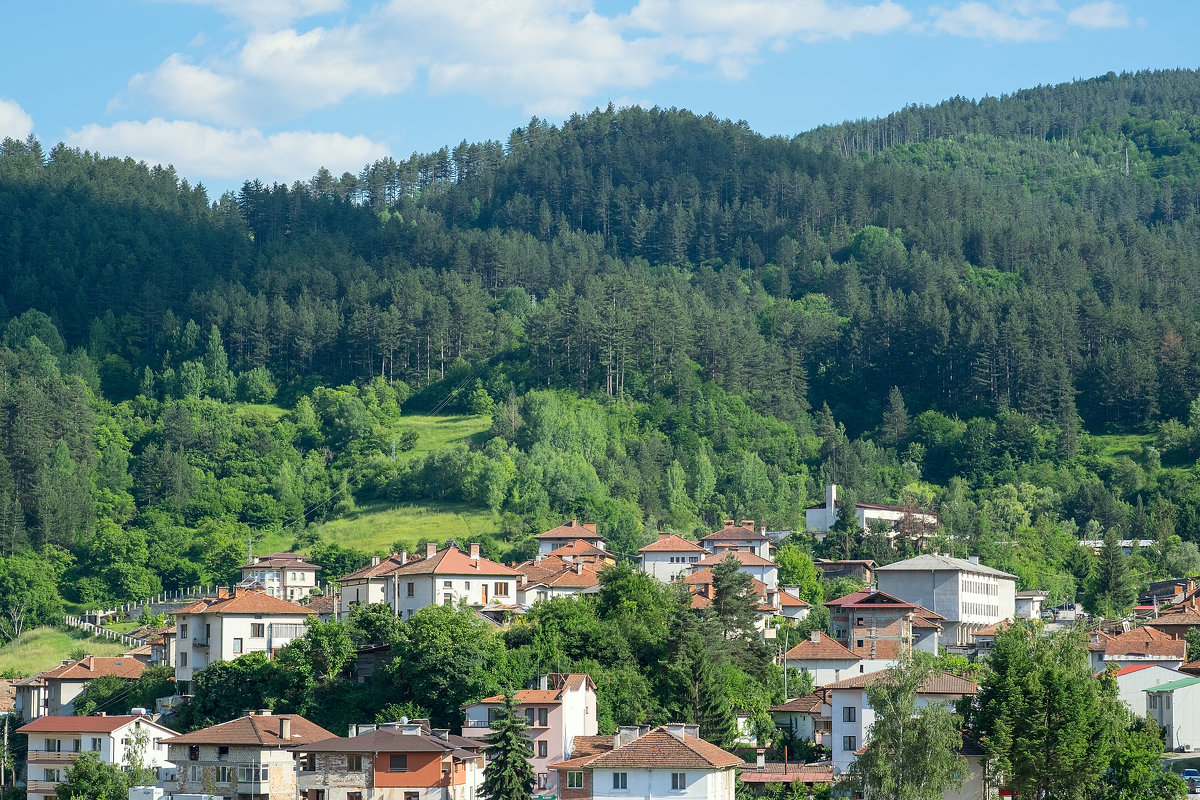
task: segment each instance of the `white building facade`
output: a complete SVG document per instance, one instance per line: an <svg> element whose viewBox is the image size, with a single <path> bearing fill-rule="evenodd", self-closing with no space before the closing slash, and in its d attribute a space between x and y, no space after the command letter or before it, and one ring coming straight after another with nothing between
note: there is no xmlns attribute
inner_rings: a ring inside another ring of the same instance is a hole
<svg viewBox="0 0 1200 800"><path fill-rule="evenodd" d="M985 566L974 561L933 554L924 554L916 557L877 568L875 572L879 590L939 614L945 621L942 625L941 644L948 646L971 645L973 632L1004 620L1012 621L1015 614L1016 576Z"/></svg>

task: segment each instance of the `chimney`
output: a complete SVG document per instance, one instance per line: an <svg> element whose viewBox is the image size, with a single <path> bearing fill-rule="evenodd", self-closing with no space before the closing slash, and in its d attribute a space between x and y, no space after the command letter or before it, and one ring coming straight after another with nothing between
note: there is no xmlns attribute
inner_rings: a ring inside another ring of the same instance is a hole
<svg viewBox="0 0 1200 800"><path fill-rule="evenodd" d="M284 717L280 718L279 732L280 738L285 741L290 741L291 737L291 722L290 718Z"/></svg>
<svg viewBox="0 0 1200 800"><path fill-rule="evenodd" d="M621 747L634 741L642 735L643 731L641 727L637 726L620 726L614 740L614 749Z"/></svg>
<svg viewBox="0 0 1200 800"><path fill-rule="evenodd" d="M830 530L837 519L837 485L832 483L827 485L826 490L825 508L826 514L826 528Z"/></svg>
<svg viewBox="0 0 1200 800"><path fill-rule="evenodd" d="M480 547L479 543L470 543L470 558L477 561L480 557Z"/></svg>
<svg viewBox="0 0 1200 800"><path fill-rule="evenodd" d="M667 723L664 727L668 733L681 741L683 741L686 734L686 726L681 723Z"/></svg>
<svg viewBox="0 0 1200 800"><path fill-rule="evenodd" d="M352 723L348 725L348 731L347 738L354 738L357 736L358 728L357 724Z"/></svg>
<svg viewBox="0 0 1200 800"><path fill-rule="evenodd" d="M437 550L437 544L433 542L428 542L426 545L426 558L432 558L436 554Z"/></svg>
<svg viewBox="0 0 1200 800"><path fill-rule="evenodd" d="M975 565L979 565L980 561L980 557L977 555L971 555L973 556L968 556L968 560L971 564Z"/></svg>
<svg viewBox="0 0 1200 800"><path fill-rule="evenodd" d="M750 519L743 519L741 522L742 527L749 528L747 529L753 530L754 526L754 520Z"/></svg>
<svg viewBox="0 0 1200 800"><path fill-rule="evenodd" d="M405 551L401 551L399 554L399 561L402 566L408 563L409 554Z"/></svg>
<svg viewBox="0 0 1200 800"><path fill-rule="evenodd" d="M538 688L543 691L549 690L549 674L543 674L539 676L538 683Z"/></svg>
<svg viewBox="0 0 1200 800"><path fill-rule="evenodd" d="M582 560L578 560L575 564L575 573L581 575L582 573L584 564Z"/></svg>
<svg viewBox="0 0 1200 800"><path fill-rule="evenodd" d="M432 729L430 734L435 737L443 740L447 740L449 735L449 729Z"/></svg>
<svg viewBox="0 0 1200 800"><path fill-rule="evenodd" d="M107 713L105 712L97 712L93 715L95 716L102 717L107 717Z"/></svg>
<svg viewBox="0 0 1200 800"><path fill-rule="evenodd" d="M818 630L813 630L810 635L810 641L814 643L820 643L821 639L821 632Z"/></svg>
<svg viewBox="0 0 1200 800"><path fill-rule="evenodd" d="M765 748L759 747L756 752L757 756L756 763L756 771L765 771Z"/></svg>
<svg viewBox="0 0 1200 800"><path fill-rule="evenodd" d="M573 518L570 523L568 527L572 527L573 528L578 526L578 520L575 518Z"/></svg>
<svg viewBox="0 0 1200 800"><path fill-rule="evenodd" d="M735 520L731 519L724 519L723 522L724 527L731 527L735 525Z"/></svg>
<svg viewBox="0 0 1200 800"><path fill-rule="evenodd" d="M373 555L371 558L371 567L379 566L381 558L377 555Z"/></svg>
<svg viewBox="0 0 1200 800"><path fill-rule="evenodd" d="M94 671L94 664L95 658L91 655L86 656L87 666L88 671Z"/></svg>

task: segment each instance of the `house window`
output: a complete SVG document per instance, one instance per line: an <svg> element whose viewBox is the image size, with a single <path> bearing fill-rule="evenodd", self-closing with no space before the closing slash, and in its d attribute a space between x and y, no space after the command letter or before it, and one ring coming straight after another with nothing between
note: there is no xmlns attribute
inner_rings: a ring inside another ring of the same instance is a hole
<svg viewBox="0 0 1200 800"><path fill-rule="evenodd" d="M452 581L448 580L444 580L443 583L443 588L449 589L452 588Z"/></svg>
<svg viewBox="0 0 1200 800"><path fill-rule="evenodd" d="M363 793L359 791L351 791L346 794L347 800L363 800Z"/></svg>
<svg viewBox="0 0 1200 800"><path fill-rule="evenodd" d="M229 753L229 746L218 746L218 759L223 760L227 758Z"/></svg>
<svg viewBox="0 0 1200 800"><path fill-rule="evenodd" d="M361 754L352 754L347 756L347 771L354 772L359 772L363 771L363 763Z"/></svg>
<svg viewBox="0 0 1200 800"><path fill-rule="evenodd" d="M194 761L199 760L199 755L200 749L198 745L190 745L188 748L188 754L187 756L188 760Z"/></svg>
<svg viewBox="0 0 1200 800"><path fill-rule="evenodd" d="M452 593L446 592L443 597L443 605L448 606L452 605L453 601Z"/></svg>
<svg viewBox="0 0 1200 800"><path fill-rule="evenodd" d="M488 708L488 723L490 727L498 718L500 709L496 708Z"/></svg>
<svg viewBox="0 0 1200 800"><path fill-rule="evenodd" d="M864 647L864 640L860 639L856 640L856 645L859 649Z"/></svg>
<svg viewBox="0 0 1200 800"><path fill-rule="evenodd" d="M419 792L404 792L404 800L419 800Z"/></svg>
<svg viewBox="0 0 1200 800"><path fill-rule="evenodd" d="M227 784L232 782L233 776L233 769L231 765L218 765L216 768L216 774L215 781L219 784Z"/></svg>
<svg viewBox="0 0 1200 800"><path fill-rule="evenodd" d="M464 585L465 590L470 590L471 586L470 581L466 581L465 580Z"/></svg>
<svg viewBox="0 0 1200 800"><path fill-rule="evenodd" d="M857 750L857 736L843 736L843 751L848 751L853 752Z"/></svg>
<svg viewBox="0 0 1200 800"><path fill-rule="evenodd" d="M509 596L509 582L496 582L494 586L494 596L501 597L505 597Z"/></svg>
<svg viewBox="0 0 1200 800"><path fill-rule="evenodd" d="M408 771L407 754L391 754L389 757L389 772L404 772Z"/></svg>
<svg viewBox="0 0 1200 800"><path fill-rule="evenodd" d="M187 656L188 654L185 652L179 652L179 663L181 667L186 667L188 663Z"/></svg>
<svg viewBox="0 0 1200 800"><path fill-rule="evenodd" d="M567 788L578 789L584 788L583 773L582 771L571 771L567 773Z"/></svg>
<svg viewBox="0 0 1200 800"><path fill-rule="evenodd" d="M324 789L310 789L303 797L307 800L326 800L326 794Z"/></svg>
<svg viewBox="0 0 1200 800"><path fill-rule="evenodd" d="M238 783L264 782L269 779L269 765L265 764L244 763L238 765Z"/></svg>
<svg viewBox="0 0 1200 800"><path fill-rule="evenodd" d="M547 789L549 785L548 773L537 773L537 788L541 790L542 789Z"/></svg>
<svg viewBox="0 0 1200 800"><path fill-rule="evenodd" d="M537 712L538 720L538 725L544 727L548 726L548 708L539 708Z"/></svg>
<svg viewBox="0 0 1200 800"><path fill-rule="evenodd" d="M856 707L852 706L847 706L843 708L843 722L856 722Z"/></svg>
<svg viewBox="0 0 1200 800"><path fill-rule="evenodd" d="M300 771L315 771L317 767L317 760L316 755L312 753L308 753L303 756L300 761Z"/></svg>
<svg viewBox="0 0 1200 800"><path fill-rule="evenodd" d="M1149 695L1148 707L1151 709L1157 709L1159 704L1158 701L1158 695L1154 694Z"/></svg>
<svg viewBox="0 0 1200 800"><path fill-rule="evenodd" d="M197 765L189 765L187 769L187 782L192 783L197 783L201 782L202 778L201 768Z"/></svg>
<svg viewBox="0 0 1200 800"><path fill-rule="evenodd" d="M265 623L251 623L251 632L250 634L251 638L265 638Z"/></svg>
<svg viewBox="0 0 1200 800"><path fill-rule="evenodd" d="M676 772L671 773L671 790L683 790L687 788L686 773Z"/></svg>
<svg viewBox="0 0 1200 800"><path fill-rule="evenodd" d="M548 755L548 742L544 740L539 740L537 743L537 750L539 758L546 758Z"/></svg>
<svg viewBox="0 0 1200 800"><path fill-rule="evenodd" d="M530 708L525 709L526 723L528 727L533 727L535 723L535 709Z"/></svg>
<svg viewBox="0 0 1200 800"><path fill-rule="evenodd" d="M235 654L241 654L243 651L243 638L233 638L232 652Z"/></svg>
<svg viewBox="0 0 1200 800"><path fill-rule="evenodd" d="M628 790L627 772L614 772L612 776L612 788L615 790Z"/></svg>
<svg viewBox="0 0 1200 800"><path fill-rule="evenodd" d="M90 750L94 752L99 752L102 748L102 739L97 737L92 737L90 740Z"/></svg>
<svg viewBox="0 0 1200 800"><path fill-rule="evenodd" d="M46 768L44 771L44 780L51 782L61 782L61 774L59 769Z"/></svg>
<svg viewBox="0 0 1200 800"><path fill-rule="evenodd" d="M415 597L415 582L407 582L407 597Z"/></svg>

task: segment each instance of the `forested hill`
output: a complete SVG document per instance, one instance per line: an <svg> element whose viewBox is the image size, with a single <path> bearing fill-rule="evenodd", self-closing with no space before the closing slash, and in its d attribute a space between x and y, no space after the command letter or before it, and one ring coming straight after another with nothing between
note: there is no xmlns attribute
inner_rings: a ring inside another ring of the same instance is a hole
<svg viewBox="0 0 1200 800"><path fill-rule="evenodd" d="M298 533L363 501L452 500L492 511L513 539L569 513L598 518L629 552L653 528L702 529L727 516L753 517L781 527L801 525L803 505L830 479L869 499L953 504L960 528L1002 543L1037 521L1200 537L1190 470L1160 468L1195 459L1200 410L1188 414L1200 388L1200 223L1200 73L1180 71L1114 75L975 102L961 99L787 137L761 137L745 125L673 109L601 109L554 127L535 119L502 142L468 143L286 187L253 182L215 201L168 169L7 139L0 154L0 320L7 319L0 356L0 538L4 552L63 547L63 571L98 597L133 595L152 583L225 576L251 531ZM412 463L389 459L390 428L400 413L494 411L490 443ZM133 578L93 570L137 538L158 561ZM1101 458L1099 433L1159 434L1157 450L1129 449L1134 458ZM280 408L231 412L234 403L274 399ZM962 510L993 510L992 524Z"/></svg>

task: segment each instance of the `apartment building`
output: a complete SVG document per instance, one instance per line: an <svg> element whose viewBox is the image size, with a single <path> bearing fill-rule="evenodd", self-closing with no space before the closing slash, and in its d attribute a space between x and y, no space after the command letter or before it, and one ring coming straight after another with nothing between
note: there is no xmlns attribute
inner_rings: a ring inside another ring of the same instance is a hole
<svg viewBox="0 0 1200 800"><path fill-rule="evenodd" d="M972 642L972 632L1004 620L1012 621L1015 616L1016 576L979 564L977 557L967 560L929 553L875 569L878 588L882 591L935 612L944 620L940 641L947 646L966 646Z"/></svg>
<svg viewBox="0 0 1200 800"><path fill-rule="evenodd" d="M253 557L251 562L239 567L244 583L253 581L262 587L270 596L296 602L303 600L317 587L317 572L322 568L310 562L307 556L291 553L274 553Z"/></svg>
<svg viewBox="0 0 1200 800"><path fill-rule="evenodd" d="M109 657L96 657L89 655L79 660L64 660L59 666L17 682L15 686L15 710L23 719L32 721L44 716L74 715L74 702L90 681L99 677L110 676L132 681L141 676L146 664L131 656Z"/></svg>

